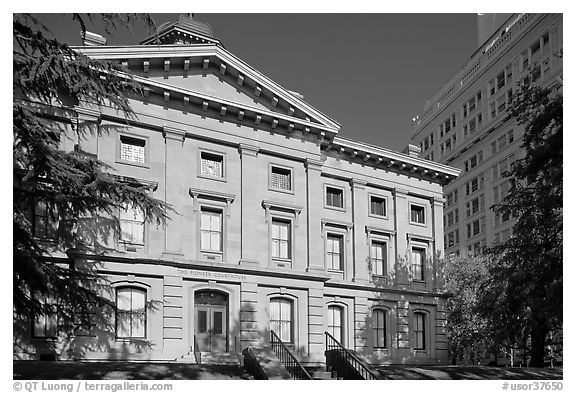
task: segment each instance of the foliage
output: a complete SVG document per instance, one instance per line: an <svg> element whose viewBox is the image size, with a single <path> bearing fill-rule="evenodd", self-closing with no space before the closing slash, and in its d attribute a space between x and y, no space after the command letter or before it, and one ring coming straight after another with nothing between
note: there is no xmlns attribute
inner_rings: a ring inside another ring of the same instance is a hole
<svg viewBox="0 0 576 393"><path fill-rule="evenodd" d="M486 357L486 353L491 353L493 348L496 344L492 340L491 327L489 318L483 315L479 311L482 306L481 287L489 280L489 260L485 257L476 256L468 258L455 258L447 261L445 270L446 276L446 289L450 295L447 301L447 327L448 337L451 343L450 354L453 364L462 359L467 364L477 364Z"/></svg>
<svg viewBox="0 0 576 393"><path fill-rule="evenodd" d="M130 119L135 116L130 108L128 94L139 94L140 88L120 66L106 61L91 59L72 50L68 45L47 37L47 29L32 16L15 14L13 21L13 294L15 317L31 317L55 310L44 304L39 300L48 297L68 306L60 309L60 318L73 319L75 313L87 314L92 306L107 303L100 290L107 284L97 280L95 263L80 263L76 255L88 253L97 254L108 250L107 241L119 230L118 209L126 204L141 208L145 213L147 221L163 224L170 208L162 202L151 197L145 185L127 183L114 176L110 167L91 154L63 148L68 141L88 138L92 133L103 132L93 123L75 121L75 106L111 107ZM48 211L58 219L58 243L41 241L34 236L33 210L38 201L45 203ZM131 15L102 14L102 18L107 30L127 25L138 17ZM85 19L93 17L73 13L72 17L85 32ZM143 16L144 22L150 23L149 16Z"/></svg>
<svg viewBox="0 0 576 393"><path fill-rule="evenodd" d="M562 269L563 222L562 215L563 179L562 126L563 104L562 94L533 85L529 80L524 80L515 93L509 109L511 115L525 130L523 145L525 156L514 164L510 174L510 193L493 209L498 215L510 214L518 220L513 229L514 236L493 250L493 255L498 258L498 263L493 266L490 273L492 278L487 298L486 312L497 315L501 331L507 330L511 339L511 332L517 335L525 328L529 331L531 343L531 366L543 366L546 335L562 326L562 303L563 273Z"/></svg>

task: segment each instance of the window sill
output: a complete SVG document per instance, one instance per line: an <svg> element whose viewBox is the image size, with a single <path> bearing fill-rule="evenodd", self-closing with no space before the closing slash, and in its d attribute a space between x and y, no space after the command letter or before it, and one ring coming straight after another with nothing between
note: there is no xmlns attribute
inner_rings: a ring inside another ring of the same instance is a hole
<svg viewBox="0 0 576 393"><path fill-rule="evenodd" d="M426 223L422 223L416 222L410 220L409 222L411 226L412 225L426 228L427 226L427 224Z"/></svg>
<svg viewBox="0 0 576 393"><path fill-rule="evenodd" d="M120 338L116 337L115 340L117 342L129 342L146 340L146 337L126 337Z"/></svg>
<svg viewBox="0 0 576 393"><path fill-rule="evenodd" d="M287 194L295 195L294 194L294 190L292 189L289 190L285 189L278 188L272 187L268 187L269 191L282 193Z"/></svg>
<svg viewBox="0 0 576 393"><path fill-rule="evenodd" d="M130 161L122 160L118 159L117 161L116 159L116 163L126 165L138 167L142 168L149 169L149 165L145 163L141 163Z"/></svg>
<svg viewBox="0 0 576 393"><path fill-rule="evenodd" d="M326 209L333 210L337 211L344 212L347 210L345 208L341 207L332 206L328 205L324 205L325 210Z"/></svg>
<svg viewBox="0 0 576 393"><path fill-rule="evenodd" d="M387 215L380 215L372 213L370 213L369 212L368 217L377 218L375 219L389 220L389 216Z"/></svg>
<svg viewBox="0 0 576 393"><path fill-rule="evenodd" d="M209 176L211 175L198 174L197 177L203 179L216 181L223 182L227 182L227 180L225 177Z"/></svg>

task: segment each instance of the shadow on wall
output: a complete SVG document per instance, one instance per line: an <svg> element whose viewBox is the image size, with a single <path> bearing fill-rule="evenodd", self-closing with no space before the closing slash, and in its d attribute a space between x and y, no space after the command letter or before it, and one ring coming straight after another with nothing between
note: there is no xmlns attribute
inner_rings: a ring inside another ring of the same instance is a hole
<svg viewBox="0 0 576 393"><path fill-rule="evenodd" d="M388 290L401 288L422 291L442 291L444 283L443 277L444 265L440 252L436 252L433 262L429 257L425 263L425 282L413 282L411 261L408 255L397 255L397 264L394 271L383 277L372 277L376 288L373 300L373 308L369 309L362 324L355 327L362 333L355 338L357 345L359 340L365 344L357 346L357 353L371 364L438 364L438 350L431 351L430 347L436 345L436 321L431 319L426 322L430 336L426 340L426 350L415 352L414 347L414 327L411 315L413 309L424 309L425 305L436 304L438 297L430 295L430 302L417 301L418 295L411 296L403 293L398 297L390 298ZM410 305L408 309L399 309L397 305L409 301ZM366 259L370 272L373 271L371 258ZM398 318L406 318L404 323L398 324ZM384 313L377 315L374 310L379 310ZM382 320L386 321L382 327Z"/></svg>
<svg viewBox="0 0 576 393"><path fill-rule="evenodd" d="M36 330L34 321L26 316L14 316L14 333L13 337L14 355L14 360L34 360L82 359L96 356L101 359L116 360L124 360L138 358L147 359L154 345L145 338L117 338L117 332L124 331L130 331L130 317L117 319L115 303L115 291L105 277L98 276L98 280L91 283L94 290L102 294L105 303L86 307L87 312L77 313L61 304L54 304L52 309L45 311L44 315L39 317L36 324ZM146 304L146 314L161 311L162 302L150 299ZM91 262L81 261L75 265L96 272L102 267L100 262ZM55 328L48 328L52 323Z"/></svg>

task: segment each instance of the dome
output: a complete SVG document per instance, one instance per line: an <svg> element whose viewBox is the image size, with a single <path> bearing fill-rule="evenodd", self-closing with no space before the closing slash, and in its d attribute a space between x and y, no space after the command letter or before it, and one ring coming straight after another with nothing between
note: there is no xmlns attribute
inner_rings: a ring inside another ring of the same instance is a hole
<svg viewBox="0 0 576 393"><path fill-rule="evenodd" d="M201 34L210 37L214 37L213 32L211 26L207 23L194 18L191 14L184 14L179 17L178 21L174 22L166 22L160 25L156 30L157 34L159 34L164 31L172 27L176 27L187 30L191 32Z"/></svg>

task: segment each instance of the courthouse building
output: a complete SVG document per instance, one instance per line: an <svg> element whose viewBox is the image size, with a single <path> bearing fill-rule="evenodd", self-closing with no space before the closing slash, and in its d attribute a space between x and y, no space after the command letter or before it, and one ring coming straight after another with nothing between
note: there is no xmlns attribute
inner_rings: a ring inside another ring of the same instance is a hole
<svg viewBox="0 0 576 393"><path fill-rule="evenodd" d="M563 43L562 14L479 14L478 19L478 48L467 64L426 103L423 113L413 120L412 142L422 148L421 157L459 168L462 172L458 179L445 187L444 195L446 199L444 221L446 253L448 257L474 253L508 239L512 234L514 221L510 216L497 215L489 208L503 199L508 192L509 182L506 174L513 162L524 156L521 147L524 131L507 113L508 101L517 87L516 82L530 74L533 82L544 87L553 87L561 83L562 73L562 58L559 54Z"/></svg>
<svg viewBox="0 0 576 393"><path fill-rule="evenodd" d="M164 227L145 222L141 212L128 209L119 213L122 230L105 256L76 255L86 263L97 259L118 310L108 332L93 325L65 335L56 315L48 315L30 324L28 339L15 344L16 358L39 358L52 355L57 358L150 360L170 361L189 358L192 352L237 354L249 346L268 345L271 330L293 348L303 362L324 363L325 331L373 363L444 363L448 360L442 264L444 245L442 188L458 176L460 170L418 157L419 147L411 145L402 153L338 136L340 125L305 102L302 96L282 87L228 51L206 24L184 15L177 21L159 26L157 34L134 46L106 46L101 37L87 33L84 46L74 48L89 57L121 62L145 88L143 94L129 99L136 116L127 127L124 118L114 110L80 105L64 109L60 115L63 122L96 124L102 131L97 137L67 141L67 148L94 154L124 179L149 185L152 196L170 204L176 211ZM36 237L51 237L51 231L36 230ZM35 210L41 223L43 209Z"/></svg>

